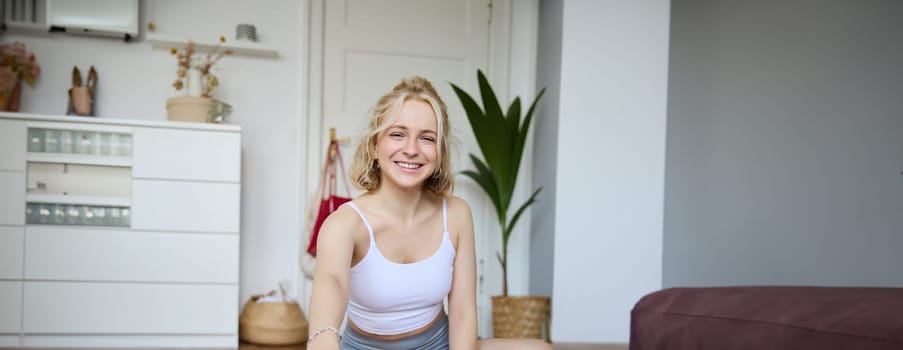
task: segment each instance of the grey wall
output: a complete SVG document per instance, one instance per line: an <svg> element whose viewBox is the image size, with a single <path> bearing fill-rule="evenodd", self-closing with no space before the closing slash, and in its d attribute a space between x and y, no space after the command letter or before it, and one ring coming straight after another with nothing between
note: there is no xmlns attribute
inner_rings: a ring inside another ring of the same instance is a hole
<svg viewBox="0 0 903 350"><path fill-rule="evenodd" d="M874 285L903 286L903 129L903 2L895 0L737 1L673 0L672 17L666 173L663 286L754 284Z"/></svg>
<svg viewBox="0 0 903 350"><path fill-rule="evenodd" d="M531 295L551 295L553 287L553 263L555 220L556 169L558 137L558 119L561 64L562 16L563 0L540 0L537 54L537 90L545 88L545 93L538 103L534 118L534 138L533 187L544 187L531 211L531 238L529 291Z"/></svg>

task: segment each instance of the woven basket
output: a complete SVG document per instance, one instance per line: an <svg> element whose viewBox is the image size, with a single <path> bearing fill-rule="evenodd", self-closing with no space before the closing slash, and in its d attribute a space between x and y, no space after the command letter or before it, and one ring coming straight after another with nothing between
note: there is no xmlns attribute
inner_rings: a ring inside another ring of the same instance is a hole
<svg viewBox="0 0 903 350"><path fill-rule="evenodd" d="M291 345L304 343L308 336L308 323L299 306L295 301L258 303L255 301L264 295L253 295L245 304L239 318L239 336L241 340L249 343L261 345ZM273 291L268 295L274 295Z"/></svg>
<svg viewBox="0 0 903 350"><path fill-rule="evenodd" d="M214 104L211 98L195 96L178 96L169 98L166 102L167 110L167 120L172 121L198 122L202 123L207 121L209 113Z"/></svg>
<svg viewBox="0 0 903 350"><path fill-rule="evenodd" d="M548 332L548 325L550 314L550 298L539 296L492 296L493 335L497 338L522 338L549 339ZM546 333L542 334L545 327Z"/></svg>

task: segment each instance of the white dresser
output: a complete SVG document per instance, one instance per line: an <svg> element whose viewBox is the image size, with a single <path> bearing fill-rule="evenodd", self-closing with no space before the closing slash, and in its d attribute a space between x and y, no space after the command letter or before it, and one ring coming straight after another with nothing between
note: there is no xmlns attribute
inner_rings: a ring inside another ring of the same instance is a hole
<svg viewBox="0 0 903 350"><path fill-rule="evenodd" d="M239 126L31 115L15 113L0 113L0 347L237 347L239 301L239 233L241 173L241 130Z"/></svg>

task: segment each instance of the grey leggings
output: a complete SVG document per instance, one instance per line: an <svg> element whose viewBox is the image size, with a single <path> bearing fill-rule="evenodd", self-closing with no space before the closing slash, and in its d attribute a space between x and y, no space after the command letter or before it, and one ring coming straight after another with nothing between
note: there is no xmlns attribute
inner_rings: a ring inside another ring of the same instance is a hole
<svg viewBox="0 0 903 350"><path fill-rule="evenodd" d="M340 345L340 350L445 350L449 349L448 330L448 322L447 315L443 314L440 319L433 326L421 333L410 337L391 341L371 338L354 331L351 327L346 327L343 334Z"/></svg>

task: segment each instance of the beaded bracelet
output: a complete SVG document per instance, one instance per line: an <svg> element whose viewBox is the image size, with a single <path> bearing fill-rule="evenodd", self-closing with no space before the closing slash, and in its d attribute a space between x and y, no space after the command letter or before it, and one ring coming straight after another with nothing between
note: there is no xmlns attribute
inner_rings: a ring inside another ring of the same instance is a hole
<svg viewBox="0 0 903 350"><path fill-rule="evenodd" d="M341 336L336 328L331 326L329 327L325 327L320 329L316 331L311 335L309 337L307 341L308 344L312 342L316 337L323 333L328 331L331 332L335 333L338 337L339 340L341 340Z"/></svg>

